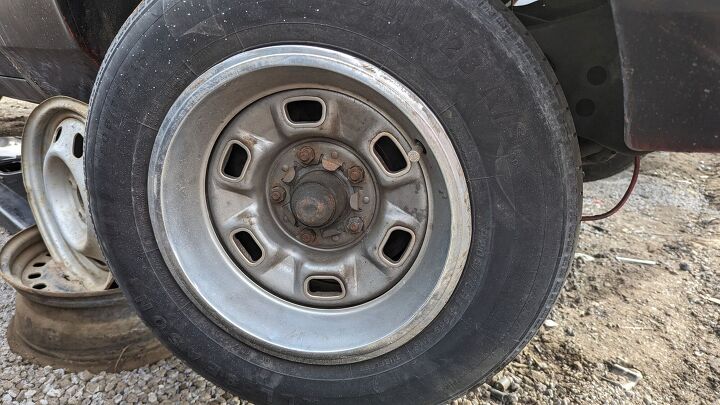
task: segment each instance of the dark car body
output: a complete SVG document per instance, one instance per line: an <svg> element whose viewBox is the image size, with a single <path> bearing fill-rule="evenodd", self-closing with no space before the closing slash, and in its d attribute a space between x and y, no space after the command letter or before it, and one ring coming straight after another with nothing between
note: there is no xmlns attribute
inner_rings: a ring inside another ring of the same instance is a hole
<svg viewBox="0 0 720 405"><path fill-rule="evenodd" d="M535 5L540 15L547 10L562 10L579 2L589 4L589 12L571 21L576 30L585 28L585 35L557 35L555 22L536 17L537 23L531 30L543 48L575 49L572 69L564 72L561 66L556 71L573 108L579 135L610 149L624 153L639 153L662 150L720 152L720 0L598 0L544 0ZM64 95L88 102L94 81L110 43L139 0L0 0L0 95L38 102L55 95ZM618 87L607 91L596 90L585 78L593 64L583 59L583 55L591 55L617 65ZM587 97L573 102L573 91L579 89L588 94L599 93L598 101L607 104L605 116L601 109L592 119L580 109L587 109ZM612 31L593 31L602 28L603 6ZM581 52L592 48L597 47L598 52Z"/></svg>

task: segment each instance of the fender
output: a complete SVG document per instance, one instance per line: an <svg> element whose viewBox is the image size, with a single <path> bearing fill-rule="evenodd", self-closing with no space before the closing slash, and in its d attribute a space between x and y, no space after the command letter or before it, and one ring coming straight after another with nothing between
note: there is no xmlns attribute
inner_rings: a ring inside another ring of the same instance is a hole
<svg viewBox="0 0 720 405"><path fill-rule="evenodd" d="M636 151L720 152L720 2L713 0L611 0L620 52L624 93L625 127L625 144Z"/></svg>
<svg viewBox="0 0 720 405"><path fill-rule="evenodd" d="M139 0L5 0L0 3L0 80L0 93L37 102L56 95L65 95L87 102L105 51L122 24L139 2Z"/></svg>

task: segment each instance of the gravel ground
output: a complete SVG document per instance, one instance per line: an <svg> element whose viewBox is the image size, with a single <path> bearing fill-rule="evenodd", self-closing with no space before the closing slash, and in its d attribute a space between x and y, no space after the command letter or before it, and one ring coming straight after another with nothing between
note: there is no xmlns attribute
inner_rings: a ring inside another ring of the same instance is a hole
<svg viewBox="0 0 720 405"><path fill-rule="evenodd" d="M564 404L577 403L603 404L630 403L643 404L688 403L720 404L720 306L714 299L720 298L720 276L717 271L720 249L720 157L711 155L653 154L643 161L644 168L638 189L625 210L611 219L582 226L577 257L565 288L549 320L521 355L486 384L482 384L454 403L460 405L495 403ZM173 358L138 370L116 374L71 373L30 364L10 352L4 337L7 324L14 310L14 294L10 286L0 284L0 403L82 404L97 403L246 403L211 384ZM586 185L585 210L600 211L620 198L629 180L629 172L614 178ZM30 105L5 99L0 104L0 136L19 135ZM619 261L617 256L655 261L654 265L640 265ZM634 375L643 377L631 388ZM9 236L1 232L0 244Z"/></svg>

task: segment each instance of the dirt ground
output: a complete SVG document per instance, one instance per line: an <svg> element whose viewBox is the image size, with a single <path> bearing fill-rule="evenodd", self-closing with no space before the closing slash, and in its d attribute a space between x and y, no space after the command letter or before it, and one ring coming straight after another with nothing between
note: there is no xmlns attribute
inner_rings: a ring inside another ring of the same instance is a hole
<svg viewBox="0 0 720 405"><path fill-rule="evenodd" d="M639 186L625 209L619 214L607 220L582 225L574 266L561 296L546 325L521 355L490 383L497 387L504 376L513 381L505 392L514 392L509 400L524 403L557 403L720 404L720 200L720 155L655 153L643 159ZM585 213L597 213L618 201L630 179L627 172L610 179L585 185ZM639 372L643 377L632 389L626 390L614 384L629 382L627 378L618 378L616 365ZM636 264L625 262L622 258L646 260L655 264ZM477 395L486 398L490 387L485 385L477 390Z"/></svg>
<svg viewBox="0 0 720 405"><path fill-rule="evenodd" d="M489 382L476 388L455 403L463 405L484 403L595 404L720 404L720 206L720 155L655 153L643 159L639 186L625 209L610 219L582 225L575 262L563 293L545 326L516 360ZM163 402L174 402L180 398L205 398L199 390L215 390L212 399L218 403L237 401L208 383L183 385L173 391L168 391L174 382L160 379L157 395L151 392L156 388L148 384L137 394L126 390L84 397L98 403L112 399L121 402L135 398L141 403L150 398ZM597 213L613 205L623 194L631 176L626 172L608 180L585 185L585 213ZM0 104L0 136L20 135L23 121L33 106L5 99ZM4 353L0 359L0 370L12 365L30 370L35 367ZM178 360L162 363L193 381L202 378L186 370ZM18 391L10 402L22 402L23 391ZM79 378L77 385L96 380ZM43 399L34 393L30 398Z"/></svg>

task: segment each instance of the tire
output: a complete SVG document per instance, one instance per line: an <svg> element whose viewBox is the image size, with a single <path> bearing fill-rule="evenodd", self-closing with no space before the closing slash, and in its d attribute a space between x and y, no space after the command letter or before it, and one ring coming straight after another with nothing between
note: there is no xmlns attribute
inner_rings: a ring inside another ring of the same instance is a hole
<svg viewBox="0 0 720 405"><path fill-rule="evenodd" d="M439 403L465 392L510 361L535 334L560 291L573 254L581 211L581 172L579 151L570 113L557 82L542 53L515 17L498 1L421 1L407 2L374 0L296 1L216 1L211 4L159 1L145 1L122 28L103 63L91 98L87 145L87 178L92 217L105 256L119 284L146 323L171 350L207 379L255 403L325 403L330 404ZM464 219L473 229L464 270L442 310L414 337L393 350L351 363L302 361L278 353L232 332L199 303L186 284L178 278L159 238L151 203L157 196L148 179L154 176L155 142L167 129L162 123L179 113L174 104L197 78L225 61L280 44L310 45L347 54L380 68L412 90L439 120L455 148L469 191L470 217Z"/></svg>

